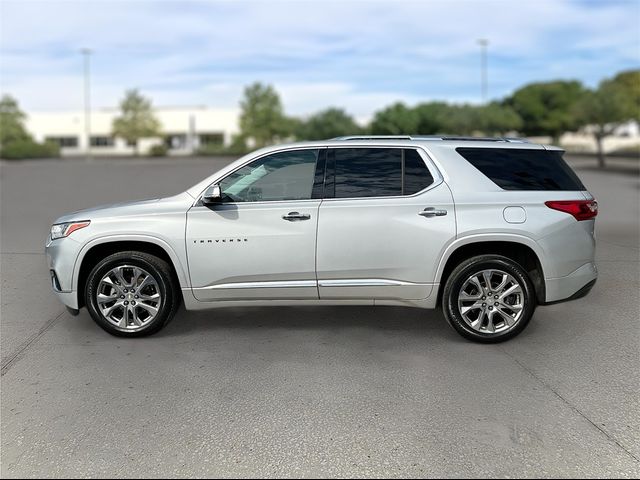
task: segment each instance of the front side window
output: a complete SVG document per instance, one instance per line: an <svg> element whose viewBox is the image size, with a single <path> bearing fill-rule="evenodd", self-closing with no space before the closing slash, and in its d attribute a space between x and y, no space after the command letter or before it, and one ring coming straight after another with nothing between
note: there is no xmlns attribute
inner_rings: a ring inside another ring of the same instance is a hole
<svg viewBox="0 0 640 480"><path fill-rule="evenodd" d="M325 196L339 198L377 197L411 195L417 193L433 183L433 178L428 168L417 151L413 149L389 148L339 148L330 151L328 168L334 172L333 180L328 181Z"/></svg>
<svg viewBox="0 0 640 480"><path fill-rule="evenodd" d="M224 202L251 202L270 201L303 200L311 199L314 182L316 164L320 150L311 149L276 153L259 159L241 168L219 182Z"/></svg>

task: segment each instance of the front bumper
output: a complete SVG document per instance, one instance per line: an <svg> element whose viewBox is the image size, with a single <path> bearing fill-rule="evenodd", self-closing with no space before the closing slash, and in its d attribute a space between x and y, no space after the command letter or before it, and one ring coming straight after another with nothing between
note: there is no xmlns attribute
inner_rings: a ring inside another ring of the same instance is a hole
<svg viewBox="0 0 640 480"><path fill-rule="evenodd" d="M52 240L48 239L45 249L46 256L51 278L52 289L64 305L72 309L78 309L78 301L77 292L74 288L73 281L73 274L76 260L81 249L82 245L71 238L67 237L62 239Z"/></svg>
<svg viewBox="0 0 640 480"><path fill-rule="evenodd" d="M594 285L598 275L595 263L586 263L568 275L564 277L545 279L546 288L545 303L552 303L575 299L586 295L593 285Z"/></svg>

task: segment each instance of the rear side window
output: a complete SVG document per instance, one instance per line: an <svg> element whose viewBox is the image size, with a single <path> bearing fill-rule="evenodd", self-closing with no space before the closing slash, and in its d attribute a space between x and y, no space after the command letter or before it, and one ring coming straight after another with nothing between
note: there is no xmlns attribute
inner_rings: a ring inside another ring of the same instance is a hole
<svg viewBox="0 0 640 480"><path fill-rule="evenodd" d="M433 177L417 151L411 149L389 148L342 148L329 150L327 165L328 172L325 193L325 197L345 198L376 197L410 195L418 192L433 183Z"/></svg>
<svg viewBox="0 0 640 480"><path fill-rule="evenodd" d="M473 148L460 147L455 150L476 168L500 187L506 190L538 190L569 191L586 190L577 176L565 162L560 151L517 149Z"/></svg>
<svg viewBox="0 0 640 480"><path fill-rule="evenodd" d="M426 165L416 150L406 149L404 152L404 184L403 195L411 195L420 191L433 183L434 179Z"/></svg>
<svg viewBox="0 0 640 480"><path fill-rule="evenodd" d="M333 150L335 165L335 198L348 198L402 195L402 149L370 148L346 148Z"/></svg>

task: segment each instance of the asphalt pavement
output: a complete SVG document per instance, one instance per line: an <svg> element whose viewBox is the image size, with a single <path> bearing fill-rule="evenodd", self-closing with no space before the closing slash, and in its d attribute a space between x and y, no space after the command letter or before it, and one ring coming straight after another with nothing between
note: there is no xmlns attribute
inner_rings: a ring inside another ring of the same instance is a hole
<svg viewBox="0 0 640 480"><path fill-rule="evenodd" d="M464 341L446 323L439 312L396 307L308 307L234 308L194 313L181 310L171 324L156 336L135 340L114 338L96 326L84 309L78 317L69 316L51 292L43 245L51 222L60 214L94 205L177 194L225 164L226 159L173 159L32 161L0 164L0 344L2 367L0 386L1 434L1 477L328 477L640 477L640 186L637 172L598 171L576 158L577 172L601 204L597 224L599 281L587 298L538 309L528 328L517 338L500 345L480 345Z"/></svg>

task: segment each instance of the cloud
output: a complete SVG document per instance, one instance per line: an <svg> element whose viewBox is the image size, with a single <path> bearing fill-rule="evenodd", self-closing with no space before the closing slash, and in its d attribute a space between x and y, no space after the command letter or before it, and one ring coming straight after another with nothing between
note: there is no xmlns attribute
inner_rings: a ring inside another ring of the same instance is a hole
<svg viewBox="0 0 640 480"><path fill-rule="evenodd" d="M560 78L576 78L591 85L619 70L640 65L640 2L514 1L491 0L483 1L374 2L344 1L251 2L47 1L4 1L0 5L0 54L1 90L16 95L26 109L76 109L82 106L82 60L78 52L81 47L92 47L92 76L93 104L99 106L114 106L126 88L138 87L160 105L201 104L226 108L236 106L244 86L254 81L273 83L280 92L288 112L303 115L331 105L344 107L360 118L367 118L372 112L398 99L410 103L432 99L477 102L479 95L479 38L489 38L490 96L501 97L526 82Z"/></svg>

